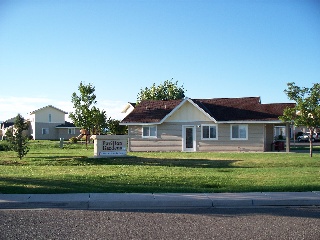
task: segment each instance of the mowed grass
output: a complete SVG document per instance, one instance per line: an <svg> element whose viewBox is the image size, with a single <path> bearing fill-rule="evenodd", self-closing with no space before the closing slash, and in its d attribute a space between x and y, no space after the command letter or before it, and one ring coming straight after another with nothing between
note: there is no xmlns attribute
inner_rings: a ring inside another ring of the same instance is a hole
<svg viewBox="0 0 320 240"><path fill-rule="evenodd" d="M88 151L84 144L65 144L63 149L59 149L59 142L51 141L30 141L30 152L20 161L14 152L6 152L0 151L0 193L85 193L92 192L103 193L149 193L153 192L162 193L170 193L237 192L288 191L320 191L320 154L316 151L311 159L307 153L189 153L176 152L160 153L153 152L139 153L130 153L124 158L93 158L93 146L89 145Z"/></svg>

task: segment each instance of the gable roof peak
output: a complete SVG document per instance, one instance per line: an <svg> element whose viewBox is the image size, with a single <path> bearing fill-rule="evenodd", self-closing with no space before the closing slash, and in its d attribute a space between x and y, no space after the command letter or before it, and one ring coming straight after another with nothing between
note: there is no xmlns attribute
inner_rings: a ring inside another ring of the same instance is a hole
<svg viewBox="0 0 320 240"><path fill-rule="evenodd" d="M30 114L34 114L39 111L49 107L52 108L53 108L64 113L64 114L68 114L69 113L58 108L53 106L54 105L47 105L47 106L37 109L31 112L30 113Z"/></svg>

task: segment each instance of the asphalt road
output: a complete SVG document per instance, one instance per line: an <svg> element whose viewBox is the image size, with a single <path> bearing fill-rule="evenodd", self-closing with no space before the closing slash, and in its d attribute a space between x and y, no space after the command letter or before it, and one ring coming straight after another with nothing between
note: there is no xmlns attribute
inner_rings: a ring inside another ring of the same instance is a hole
<svg viewBox="0 0 320 240"><path fill-rule="evenodd" d="M0 239L97 239L204 239L278 239L320 239L320 208L314 207L270 207L266 208L230 208L192 209L158 210L99 211L77 210L42 209L25 210L0 210Z"/></svg>

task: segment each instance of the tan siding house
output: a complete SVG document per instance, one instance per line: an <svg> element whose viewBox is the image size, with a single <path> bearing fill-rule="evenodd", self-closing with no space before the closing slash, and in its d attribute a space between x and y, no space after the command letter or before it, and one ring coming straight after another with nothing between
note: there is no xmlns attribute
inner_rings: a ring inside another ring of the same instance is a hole
<svg viewBox="0 0 320 240"><path fill-rule="evenodd" d="M30 113L30 117L29 134L36 140L57 140L61 138L68 139L72 137L78 137L80 129L74 126L74 124L69 122L65 121L65 114L68 113L64 111L51 105L49 105L42 108L36 110Z"/></svg>
<svg viewBox="0 0 320 240"><path fill-rule="evenodd" d="M248 98L228 98L206 99L188 99L163 101L151 100L143 101L135 107L136 108L122 120L121 125L128 125L129 151L189 151L193 152L198 151L251 151L262 152L271 150L274 137L274 127L278 125L284 125L278 118L286 107L293 107L294 105L290 103L270 104L261 104L259 97L250 97Z"/></svg>

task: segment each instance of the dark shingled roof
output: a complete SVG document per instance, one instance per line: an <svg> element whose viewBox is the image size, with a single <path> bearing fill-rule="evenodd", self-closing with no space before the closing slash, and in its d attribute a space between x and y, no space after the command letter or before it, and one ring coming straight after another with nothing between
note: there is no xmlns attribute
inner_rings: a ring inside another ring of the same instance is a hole
<svg viewBox="0 0 320 240"><path fill-rule="evenodd" d="M259 97L247 97L245 98L228 98L206 99L197 99L193 100L198 106L202 108L213 118L218 121L242 121L246 120L253 121L257 121L280 120L277 118L283 114L283 110L287 107L294 107L294 104L288 103L261 104Z"/></svg>
<svg viewBox="0 0 320 240"><path fill-rule="evenodd" d="M159 122L177 106L183 101L181 100L169 100L165 101L157 100L144 100L139 103L139 104L135 106L134 110L123 119L122 122L123 123L137 122L146 123Z"/></svg>
<svg viewBox="0 0 320 240"><path fill-rule="evenodd" d="M189 99L195 104L202 108L206 113L217 121L270 121L279 120L278 117L282 115L283 111L286 107L294 107L294 103L285 103L261 104L260 97L246 97L244 98L225 98L203 99ZM146 100L139 103L130 114L122 120L122 123L152 123L159 122L180 104L184 100L170 100L166 101L154 100Z"/></svg>

